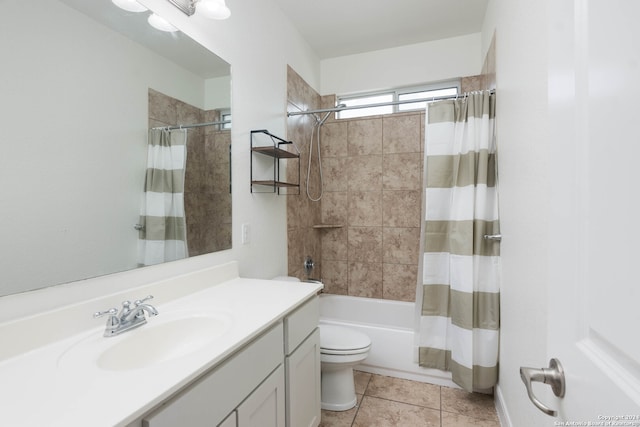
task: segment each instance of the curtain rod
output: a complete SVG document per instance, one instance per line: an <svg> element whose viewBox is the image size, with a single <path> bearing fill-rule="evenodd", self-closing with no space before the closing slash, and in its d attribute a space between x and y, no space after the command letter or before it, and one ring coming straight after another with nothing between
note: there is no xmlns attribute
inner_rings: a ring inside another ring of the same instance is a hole
<svg viewBox="0 0 640 427"><path fill-rule="evenodd" d="M467 93L455 95L447 95L431 97L427 98L398 101L393 101L378 103L363 105L346 106L342 107L336 106L336 107L320 109L300 111L296 112L287 112L287 117L318 113L326 113L357 109L378 107L422 102L430 102L440 100L463 98L472 92ZM491 90L490 93L495 95L495 90Z"/></svg>
<svg viewBox="0 0 640 427"><path fill-rule="evenodd" d="M158 127L154 127L150 130L169 130L186 129L202 127L208 126L228 124L232 121L228 120L226 121L219 121L204 123L195 124L181 125L170 126Z"/></svg>

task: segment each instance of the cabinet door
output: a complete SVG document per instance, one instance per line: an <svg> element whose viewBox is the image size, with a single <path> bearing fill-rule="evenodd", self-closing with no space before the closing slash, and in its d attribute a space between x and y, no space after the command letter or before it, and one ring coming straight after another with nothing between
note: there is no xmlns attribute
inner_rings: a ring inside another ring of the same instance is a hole
<svg viewBox="0 0 640 427"><path fill-rule="evenodd" d="M212 426L217 425L241 403L277 367L282 365L283 355L283 324L279 323L254 341L214 369L197 380L184 391L180 393L143 418L142 427Z"/></svg>
<svg viewBox="0 0 640 427"><path fill-rule="evenodd" d="M287 389L287 427L316 427L320 424L321 410L320 335L317 327L312 334L285 360Z"/></svg>
<svg viewBox="0 0 640 427"><path fill-rule="evenodd" d="M237 408L238 427L285 427L285 390L284 367L281 365Z"/></svg>

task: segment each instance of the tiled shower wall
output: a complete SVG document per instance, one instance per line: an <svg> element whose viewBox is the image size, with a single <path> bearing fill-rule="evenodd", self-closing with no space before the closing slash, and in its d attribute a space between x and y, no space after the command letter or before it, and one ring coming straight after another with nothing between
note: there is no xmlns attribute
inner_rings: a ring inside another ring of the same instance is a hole
<svg viewBox="0 0 640 427"><path fill-rule="evenodd" d="M309 115L301 115L288 118L287 125L287 139L294 142L300 152L300 194L287 196L288 261L288 274L302 279L306 278L303 266L305 257L311 256L315 263L315 267L310 276L314 278L321 278L321 250L320 231L312 227L320 223L320 208L321 202L313 202L306 196L306 173L308 165L310 140L315 119ZM287 107L288 111L296 111L320 108L321 97L292 69L288 66L287 73ZM318 155L314 153L312 158L309 193L316 199L319 194ZM296 161L287 161L287 181L296 182L298 171Z"/></svg>
<svg viewBox="0 0 640 427"><path fill-rule="evenodd" d="M321 149L324 180L324 195L320 203L309 201L302 186L300 196L288 196L287 213L288 222L289 274L303 278L302 263L305 255L311 255L322 268L313 275L323 280L327 293L408 301L415 301L418 268L421 219L425 112L413 112L336 121L332 117L321 127ZM332 107L335 96L319 97L293 70L289 69L289 110ZM302 146L302 185L306 173L312 118L308 116L294 116L288 119L288 138ZM461 92L495 88L495 41L493 41L485 62L482 75L461 78ZM313 224L321 224L335 227L313 229ZM312 189L317 187L317 177L312 176Z"/></svg>
<svg viewBox="0 0 640 427"><path fill-rule="evenodd" d="M323 223L337 224L343 227L323 231L322 246L323 279L326 293L410 301L415 300L415 293L418 261L421 209L422 155L424 115L419 112L327 122L322 129L323 165L325 180L325 196L322 201L321 218Z"/></svg>
<svg viewBox="0 0 640 427"><path fill-rule="evenodd" d="M230 132L212 127L194 128L188 130L187 147L187 164L185 176L185 206L189 255L193 256L219 250L231 248L231 203L230 180ZM149 88L149 127L168 126L179 124L190 124L217 121L220 115L216 110L205 111Z"/></svg>

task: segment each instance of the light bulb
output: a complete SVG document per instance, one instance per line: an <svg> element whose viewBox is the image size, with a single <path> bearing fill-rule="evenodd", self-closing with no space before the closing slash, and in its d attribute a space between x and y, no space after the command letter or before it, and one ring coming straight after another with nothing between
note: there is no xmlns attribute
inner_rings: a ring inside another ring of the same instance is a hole
<svg viewBox="0 0 640 427"><path fill-rule="evenodd" d="M163 18L154 13L149 16L148 21L150 25L158 30L166 32L175 32L179 29L175 27Z"/></svg>
<svg viewBox="0 0 640 427"><path fill-rule="evenodd" d="M112 0L113 3L120 8L132 12L143 12L149 10L135 0Z"/></svg>
<svg viewBox="0 0 640 427"><path fill-rule="evenodd" d="M221 20L229 18L231 13L229 9L226 5L224 0L200 0L197 5L197 11L204 16L211 19L216 19Z"/></svg>

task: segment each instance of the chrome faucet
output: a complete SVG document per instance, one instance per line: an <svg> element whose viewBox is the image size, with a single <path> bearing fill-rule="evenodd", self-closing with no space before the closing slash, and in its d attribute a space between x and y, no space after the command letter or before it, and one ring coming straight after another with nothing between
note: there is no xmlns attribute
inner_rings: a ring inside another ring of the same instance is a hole
<svg viewBox="0 0 640 427"><path fill-rule="evenodd" d="M145 312L151 317L158 315L157 309L151 305L144 302L154 298L150 295L140 300L135 300L133 304L129 301L124 301L119 314L116 308L94 313L94 319L105 315L109 316L107 320L104 335L106 337L114 336L143 325L147 322Z"/></svg>

